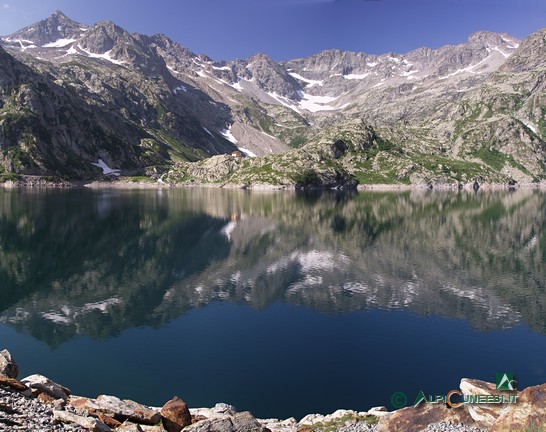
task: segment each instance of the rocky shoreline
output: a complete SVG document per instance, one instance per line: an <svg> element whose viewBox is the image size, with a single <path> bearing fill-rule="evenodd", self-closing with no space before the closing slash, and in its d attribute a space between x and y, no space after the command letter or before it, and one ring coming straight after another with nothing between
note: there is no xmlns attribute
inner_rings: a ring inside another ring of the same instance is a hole
<svg viewBox="0 0 546 432"><path fill-rule="evenodd" d="M297 190L297 186L282 186L270 184L255 184L205 183L199 184L189 183L171 184L151 179L147 181L128 178L107 178L98 180L80 181L70 181L38 176L22 176L18 179L0 182L0 185L7 189L20 188L66 188L115 189L152 189L175 188L217 188L263 190ZM474 190L474 183L443 183L396 184L359 184L353 189L372 191L430 190ZM546 180L536 183L522 183L514 185L503 183L479 183L479 189L490 190L539 189L546 189ZM338 188L317 187L310 188L322 190Z"/></svg>
<svg viewBox="0 0 546 432"><path fill-rule="evenodd" d="M425 401L419 404L390 412L384 407L374 407L367 411L338 410L330 415L310 414L298 421L294 418L284 419L257 419L249 412L238 412L229 404L219 403L212 408L202 408L190 409L185 402L176 396L159 408L149 407L130 400L122 400L114 396L103 395L93 398L72 395L70 390L41 375L36 374L17 380L19 369L8 350L2 350L0 354L0 431L53 432L112 432L272 432L386 432L393 431L416 432L495 432L523 430L543 431L546 426L546 384L528 388L522 391L501 392L492 384L477 380L463 379L460 386L462 395L476 397L481 395L500 396L508 394L516 398L518 404L480 404L449 408L445 403L432 403Z"/></svg>

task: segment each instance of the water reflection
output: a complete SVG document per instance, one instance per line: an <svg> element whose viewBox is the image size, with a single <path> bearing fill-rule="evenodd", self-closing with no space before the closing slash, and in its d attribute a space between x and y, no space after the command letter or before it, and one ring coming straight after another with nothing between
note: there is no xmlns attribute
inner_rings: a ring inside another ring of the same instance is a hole
<svg viewBox="0 0 546 432"><path fill-rule="evenodd" d="M104 340L126 329L145 325L159 327L188 310L215 301L229 301L262 308L279 301L316 308L327 313L340 313L372 308L405 309L424 315L436 314L464 319L480 330L506 328L522 321L537 331L546 332L546 240L544 235L546 196L536 191L461 193L420 192L339 194L331 193L295 194L291 193L185 189L156 191L0 191L0 320L55 347L79 333Z"/></svg>

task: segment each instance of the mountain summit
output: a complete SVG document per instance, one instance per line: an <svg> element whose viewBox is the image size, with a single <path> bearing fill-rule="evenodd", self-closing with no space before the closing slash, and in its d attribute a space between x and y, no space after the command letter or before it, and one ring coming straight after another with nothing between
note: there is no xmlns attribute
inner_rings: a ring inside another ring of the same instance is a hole
<svg viewBox="0 0 546 432"><path fill-rule="evenodd" d="M521 41L509 35L482 31L470 35L467 42L433 49L421 48L402 54L388 53L381 55L333 50L322 51L310 57L278 62L261 53L244 60L218 61L194 53L163 35L132 34L108 20L89 26L75 22L58 10L50 17L1 39L5 52L31 79L24 82L7 73L1 84L0 143L3 170L20 173L67 174L77 177L99 175L98 160L125 173L165 173L177 164L240 150L248 156L270 156L307 145L318 151L315 144L352 133L356 119L367 126L357 134L367 135L371 124L377 139L366 140L372 148L361 147L360 164L347 162L351 175L361 182L468 182L477 176L492 180L538 181L544 177L545 121L542 107L545 48L541 31ZM46 87L51 91L52 101L36 102ZM235 166L216 167L231 176ZM69 115L70 110L87 114L81 117Z"/></svg>
<svg viewBox="0 0 546 432"><path fill-rule="evenodd" d="M42 47L49 44L57 43L62 40L74 40L81 36L86 31L87 27L70 19L60 11L55 11L50 17L32 25L24 28L3 39L5 42L19 44L22 49L30 47Z"/></svg>

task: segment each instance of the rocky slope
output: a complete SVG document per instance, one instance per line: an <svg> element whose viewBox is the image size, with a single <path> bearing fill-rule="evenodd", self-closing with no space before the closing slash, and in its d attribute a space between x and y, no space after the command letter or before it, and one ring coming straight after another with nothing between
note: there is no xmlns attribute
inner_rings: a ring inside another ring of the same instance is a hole
<svg viewBox="0 0 546 432"><path fill-rule="evenodd" d="M49 18L0 39L5 51L1 51L0 100L0 145L4 179L15 174L65 175L80 178L120 169L122 175L147 174L165 181L202 183L209 182L253 185L267 183L292 186L300 182L293 172L309 172L309 179L321 186L339 186L359 183L467 183L478 177L491 182L538 182L545 176L544 59L544 29L520 41L509 35L486 32L473 33L466 43L434 49L422 48L403 54L372 55L334 50L324 51L307 58L278 62L261 53L244 60L214 61L204 55L196 55L164 35L131 34L107 20L90 26L74 22L58 11ZM194 166L183 163L234 152L238 148L248 156L281 155L255 161L230 160L227 156ZM372 126L376 145L358 149L342 139L348 134L362 134ZM324 147L333 145L341 139L348 148L352 158L330 157Z"/></svg>

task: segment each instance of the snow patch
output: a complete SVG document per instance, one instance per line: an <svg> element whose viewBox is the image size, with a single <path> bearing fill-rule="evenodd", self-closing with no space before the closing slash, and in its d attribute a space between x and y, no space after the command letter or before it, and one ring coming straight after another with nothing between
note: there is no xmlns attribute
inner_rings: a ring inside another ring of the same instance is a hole
<svg viewBox="0 0 546 432"><path fill-rule="evenodd" d="M102 54L99 54L93 53L84 49L81 45L78 45L78 48L82 51L88 56L92 58L97 58L106 60L112 63L117 65L121 65L125 63L125 62L114 59L110 56L111 50L108 51Z"/></svg>
<svg viewBox="0 0 546 432"><path fill-rule="evenodd" d="M503 52L499 47L496 46L492 48L493 50L497 51L502 54L504 58L508 58L511 54Z"/></svg>
<svg viewBox="0 0 546 432"><path fill-rule="evenodd" d="M207 132L213 139L214 137L214 135L205 127L202 128L205 130L206 134Z"/></svg>
<svg viewBox="0 0 546 432"><path fill-rule="evenodd" d="M353 80L358 80L366 78L368 75L369 77L369 73L364 73L362 74L352 74L344 75L342 76L346 79Z"/></svg>
<svg viewBox="0 0 546 432"><path fill-rule="evenodd" d="M303 92L298 92L301 98L299 105L302 109L305 109L311 112L325 111L334 110L341 109L327 104L329 104L339 98L338 97L326 96L318 96L307 94Z"/></svg>
<svg viewBox="0 0 546 432"><path fill-rule="evenodd" d="M536 134L537 132L537 130L535 126L528 122L522 120L522 123L532 131Z"/></svg>
<svg viewBox="0 0 546 432"><path fill-rule="evenodd" d="M266 92L267 95L274 99L282 105L283 105L299 113L300 113L294 102L289 99L279 95L277 93L273 92Z"/></svg>
<svg viewBox="0 0 546 432"><path fill-rule="evenodd" d="M19 44L22 51L24 51L27 49L32 48L36 48L36 46L32 41L24 39L20 39L2 38L5 42L12 43L17 43ZM29 45L24 45L24 44L28 44Z"/></svg>
<svg viewBox="0 0 546 432"><path fill-rule="evenodd" d="M176 94L178 94L179 91L187 92L188 91L186 87L182 85L180 85L173 89L173 93Z"/></svg>
<svg viewBox="0 0 546 432"><path fill-rule="evenodd" d="M238 83L230 84L230 86L239 91L242 91L243 89L243 88L240 83L240 81L236 82Z"/></svg>
<svg viewBox="0 0 546 432"><path fill-rule="evenodd" d="M93 165L98 167L102 169L104 175L112 175L119 176L120 174L120 170L118 169L113 169L108 166L102 159L99 159L97 163L90 163Z"/></svg>
<svg viewBox="0 0 546 432"><path fill-rule="evenodd" d="M290 75L298 80L305 82L308 85L305 87L310 87L318 85L321 86L323 85L323 80L316 80L308 79L296 73L290 72L289 71L289 75Z"/></svg>
<svg viewBox="0 0 546 432"><path fill-rule="evenodd" d="M471 65L465 68L458 69L451 73L443 77L438 78L441 80L463 73L467 72L471 73L475 73L474 69L489 59L490 59L490 56L487 56L487 57L477 63L473 65Z"/></svg>
<svg viewBox="0 0 546 432"><path fill-rule="evenodd" d="M239 150L247 157L257 157L257 155L249 150L245 148L242 147L238 147Z"/></svg>
<svg viewBox="0 0 546 432"><path fill-rule="evenodd" d="M409 77L414 74L419 72L418 70L414 70L412 71L404 71L400 73L400 75L405 77Z"/></svg>
<svg viewBox="0 0 546 432"><path fill-rule="evenodd" d="M378 65L378 62L368 62L365 64L369 67L373 67L372 68Z"/></svg>
<svg viewBox="0 0 546 432"><path fill-rule="evenodd" d="M75 42L77 40L75 39L68 38L64 38L62 39L58 39L57 41L53 42L43 45L43 47L48 48L59 48L64 47Z"/></svg>
<svg viewBox="0 0 546 432"><path fill-rule="evenodd" d="M233 143L236 144L237 144L237 139L232 135L231 130L231 126L227 129L221 130L220 133L222 135L228 140Z"/></svg>
<svg viewBox="0 0 546 432"><path fill-rule="evenodd" d="M215 66L212 66L213 69L218 70L223 70L230 71L231 69L230 67L226 66L219 67Z"/></svg>

